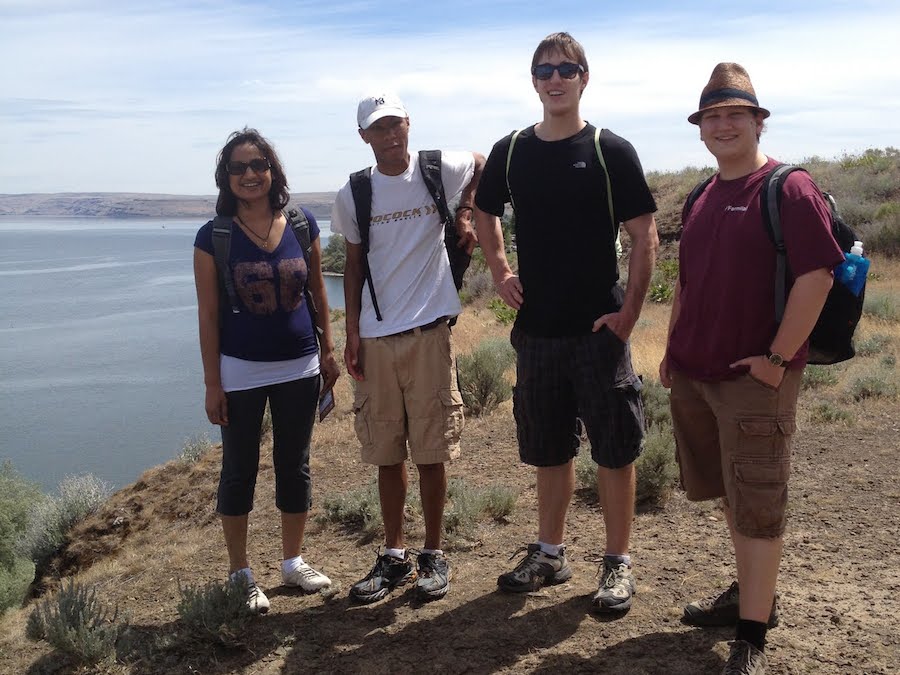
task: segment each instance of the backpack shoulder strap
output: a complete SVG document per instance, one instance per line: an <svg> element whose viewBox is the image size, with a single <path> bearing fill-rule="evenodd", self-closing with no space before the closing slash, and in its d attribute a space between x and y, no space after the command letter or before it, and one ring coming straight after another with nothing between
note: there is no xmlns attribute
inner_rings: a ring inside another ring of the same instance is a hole
<svg viewBox="0 0 900 675"><path fill-rule="evenodd" d="M505 176L507 188L510 200L510 202L515 212L515 207L509 181L509 173L513 151L517 139L521 131L522 130L514 130L511 135L509 148L508 149L505 168Z"/></svg>
<svg viewBox="0 0 900 675"><path fill-rule="evenodd" d="M450 214L441 175L441 150L427 150L418 152L419 165L423 180L438 210L442 224L446 227L452 225Z"/></svg>
<svg viewBox="0 0 900 675"><path fill-rule="evenodd" d="M717 174L713 174L698 183L687 196L682 215L682 224L691 210L696 201L705 190Z"/></svg>
<svg viewBox="0 0 900 675"><path fill-rule="evenodd" d="M375 293L368 259L371 218L372 190L371 180L372 166L350 174L350 184L363 253L363 263L365 279L368 285L373 306L378 321L382 321L382 318Z"/></svg>
<svg viewBox="0 0 900 675"><path fill-rule="evenodd" d="M607 197L610 220L616 232L615 247L617 259L622 257L623 251L620 235L620 225L615 216L610 175L601 149L600 140L601 128L595 128L594 139L595 149L605 177Z"/></svg>
<svg viewBox="0 0 900 675"><path fill-rule="evenodd" d="M222 216L217 216L213 219L212 240L214 258L219 278L222 299L230 304L232 313L236 314L240 312L229 261L230 247L233 222L232 217Z"/></svg>
<svg viewBox="0 0 900 675"><path fill-rule="evenodd" d="M308 269L311 274L311 250L312 246L309 221L302 208L298 206L289 210L284 214L302 250ZM303 291L310 315L314 332L319 341L323 332L317 321L318 313L314 300L309 289L308 281Z"/></svg>
<svg viewBox="0 0 900 675"><path fill-rule="evenodd" d="M784 182L789 174L795 171L806 171L800 167L787 164L779 164L771 170L767 176L760 193L760 206L764 225L770 238L775 246L776 254L775 307L776 320L779 325L783 317L786 303L786 281L788 270L780 212Z"/></svg>

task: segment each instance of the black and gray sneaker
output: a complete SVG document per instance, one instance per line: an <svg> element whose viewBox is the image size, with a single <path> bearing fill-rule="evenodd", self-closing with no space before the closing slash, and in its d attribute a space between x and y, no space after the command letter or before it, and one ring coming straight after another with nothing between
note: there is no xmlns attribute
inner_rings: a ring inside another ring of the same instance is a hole
<svg viewBox="0 0 900 675"><path fill-rule="evenodd" d="M689 603L684 609L683 622L689 625L698 626L723 626L736 625L739 618L739 587L738 582L734 581L729 588L720 594ZM776 594L767 624L768 628L775 628L779 623L779 608L778 597Z"/></svg>
<svg viewBox="0 0 900 675"><path fill-rule="evenodd" d="M721 675L765 675L767 664L767 659L764 653L751 643L743 640L736 640L730 643L730 654Z"/></svg>
<svg viewBox="0 0 900 675"><path fill-rule="evenodd" d="M417 557L417 579L415 588L417 596L422 600L435 600L444 597L450 589L451 572L449 562L443 554L429 553L419 553Z"/></svg>
<svg viewBox="0 0 900 675"><path fill-rule="evenodd" d="M600 579L598 589L592 597L592 606L596 612L605 614L625 612L631 608L633 597L636 593L636 586L630 565L623 562L618 562L604 556L600 572Z"/></svg>
<svg viewBox="0 0 900 675"><path fill-rule="evenodd" d="M499 576L497 583L500 590L508 592L529 592L537 590L542 586L563 583L571 578L572 572L565 555L565 547L561 547L557 557L543 552L538 544L530 544L517 550L510 557L510 561L519 553L525 551L525 555L512 571Z"/></svg>
<svg viewBox="0 0 900 675"><path fill-rule="evenodd" d="M407 550L402 560L386 554L378 554L374 566L366 576L351 587L349 593L350 597L358 602L366 604L381 600L396 588L416 579L416 571Z"/></svg>

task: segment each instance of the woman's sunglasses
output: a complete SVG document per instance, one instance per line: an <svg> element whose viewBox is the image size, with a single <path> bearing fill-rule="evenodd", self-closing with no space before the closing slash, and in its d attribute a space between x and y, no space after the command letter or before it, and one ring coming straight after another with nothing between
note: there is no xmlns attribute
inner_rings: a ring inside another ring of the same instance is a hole
<svg viewBox="0 0 900 675"><path fill-rule="evenodd" d="M549 80L553 75L553 71L558 71L561 78L566 79L573 79L579 74L584 72L584 68L579 64L568 62L564 62L557 65L546 63L539 64L532 68L532 73L535 78L539 80Z"/></svg>
<svg viewBox="0 0 900 675"><path fill-rule="evenodd" d="M256 173L264 173L270 169L270 165L267 159L257 158L248 162L236 161L229 161L226 165L226 170L228 174L235 176L242 176L246 171L248 167Z"/></svg>

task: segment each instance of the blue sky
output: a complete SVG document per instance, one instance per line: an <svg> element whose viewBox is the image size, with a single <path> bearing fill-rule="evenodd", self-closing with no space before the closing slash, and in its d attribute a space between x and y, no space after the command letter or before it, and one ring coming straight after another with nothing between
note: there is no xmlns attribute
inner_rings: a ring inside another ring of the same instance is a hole
<svg viewBox="0 0 900 675"><path fill-rule="evenodd" d="M891 1L661 2L458 0L454 2L342 0L239 0L193 1L0 0L0 193L98 191L212 194L214 158L230 132L245 125L256 127L277 145L294 192L337 190L352 170L371 164L371 153L356 134L356 101L375 88L397 90L410 110L412 148L475 149L487 154L497 138L540 119L541 110L528 73L533 48L547 33L567 29L585 46L592 76L582 102L583 117L632 141L648 171L712 164L694 126L686 123L716 62L737 60L749 70L761 104L773 111L762 147L769 154L788 161L900 145L900 3Z"/></svg>

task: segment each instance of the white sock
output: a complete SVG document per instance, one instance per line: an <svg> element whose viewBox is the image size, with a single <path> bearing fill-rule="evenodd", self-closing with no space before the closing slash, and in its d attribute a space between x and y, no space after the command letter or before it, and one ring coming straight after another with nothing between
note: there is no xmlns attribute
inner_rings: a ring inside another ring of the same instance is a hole
<svg viewBox="0 0 900 675"><path fill-rule="evenodd" d="M561 544L556 545L544 543L545 542L537 541L538 545L543 553L554 556L558 556L559 552L563 545Z"/></svg>
<svg viewBox="0 0 900 675"><path fill-rule="evenodd" d="M443 556L444 554L443 550L439 549L431 549L423 548L420 552L425 554L429 554Z"/></svg>
<svg viewBox="0 0 900 675"><path fill-rule="evenodd" d="M252 584L255 582L254 576L251 569L248 567L237 570L229 575L229 580L235 580L238 575L242 575L246 577L249 583Z"/></svg>
<svg viewBox="0 0 900 675"><path fill-rule="evenodd" d="M385 548L384 553L392 557L402 560L405 558L406 548Z"/></svg>
<svg viewBox="0 0 900 675"><path fill-rule="evenodd" d="M282 565L282 571L287 574L296 570L304 564L302 556L298 554L298 556L290 558L283 560Z"/></svg>

